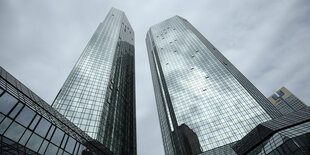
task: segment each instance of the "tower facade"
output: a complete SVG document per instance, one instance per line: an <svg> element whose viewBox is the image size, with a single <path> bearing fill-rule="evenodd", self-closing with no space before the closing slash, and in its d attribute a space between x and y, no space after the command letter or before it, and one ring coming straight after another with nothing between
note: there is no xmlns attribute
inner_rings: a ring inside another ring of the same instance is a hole
<svg viewBox="0 0 310 155"><path fill-rule="evenodd" d="M267 99L284 115L288 114L289 113L294 112L307 107L304 103L287 89L288 88L283 87Z"/></svg>
<svg viewBox="0 0 310 155"><path fill-rule="evenodd" d="M206 39L185 19L179 16L175 16L151 27L147 33L146 40L157 106L165 151L166 154L190 154L187 148L194 148L197 153L196 146L200 146L201 152L206 153L213 153L228 154L232 150L230 146L239 140L258 124L281 115L262 93L239 71ZM198 141L193 138L193 140L184 139L184 133L180 129L181 125L185 125L198 136Z"/></svg>
<svg viewBox="0 0 310 155"><path fill-rule="evenodd" d="M99 141L116 154L136 154L136 138L135 97L134 42L134 32L131 27L127 18L122 11L112 8L107 15L105 19L98 27L75 65L55 99L52 105L53 107L93 138Z"/></svg>

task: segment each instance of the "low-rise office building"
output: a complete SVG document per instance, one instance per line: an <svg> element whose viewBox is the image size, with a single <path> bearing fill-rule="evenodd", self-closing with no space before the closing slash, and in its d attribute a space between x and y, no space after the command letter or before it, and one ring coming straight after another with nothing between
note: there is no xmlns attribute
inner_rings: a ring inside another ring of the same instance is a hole
<svg viewBox="0 0 310 155"><path fill-rule="evenodd" d="M232 147L238 155L247 154L254 154L252 155L261 154L296 154L301 155L305 154L310 154L310 107L307 107L296 112L291 113L276 119L265 122L260 124L256 127L249 133L239 141Z"/></svg>
<svg viewBox="0 0 310 155"><path fill-rule="evenodd" d="M89 136L67 119L16 79L1 67L0 68L0 154L52 154L50 155L60 154L67 155L72 154L76 155L85 154L89 155L96 154L111 155L113 154L100 143Z"/></svg>

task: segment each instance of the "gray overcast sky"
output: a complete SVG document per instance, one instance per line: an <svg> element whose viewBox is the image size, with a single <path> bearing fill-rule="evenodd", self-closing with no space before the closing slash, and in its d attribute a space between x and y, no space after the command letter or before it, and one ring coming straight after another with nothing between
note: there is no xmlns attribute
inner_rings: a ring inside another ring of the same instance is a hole
<svg viewBox="0 0 310 155"><path fill-rule="evenodd" d="M81 53L98 25L105 17L111 7L123 10L126 14L136 34L136 74L138 155L155 155L164 154L152 84L145 42L145 35L150 26L160 22L175 15L179 15L185 18L190 22L234 64L267 98L275 91L283 86L285 86L301 99L309 105L310 101L310 67L309 63L310 53L310 0L291 0L281 1L277 0L243 1L239 0L227 1L218 0L214 1L206 0L195 1L165 0L82 0L55 0L51 1L43 0L0 0L0 65L50 104L52 102Z"/></svg>

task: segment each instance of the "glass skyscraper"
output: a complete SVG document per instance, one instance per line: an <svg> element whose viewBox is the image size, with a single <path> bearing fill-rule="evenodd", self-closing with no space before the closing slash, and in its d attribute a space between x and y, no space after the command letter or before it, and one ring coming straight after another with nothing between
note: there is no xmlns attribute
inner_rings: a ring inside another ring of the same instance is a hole
<svg viewBox="0 0 310 155"><path fill-rule="evenodd" d="M158 112L165 151L166 155L175 154L191 154L192 152L202 152L202 154L229 154L234 151L230 148L235 142L239 140L258 124L282 115L255 86L239 71L206 39L185 19L179 16L175 16L151 27L147 33L146 40ZM191 139L187 134L179 129L185 124L192 132L187 132L195 137ZM198 140L194 140L197 134ZM200 150L202 151L197 151L197 145Z"/></svg>
<svg viewBox="0 0 310 155"><path fill-rule="evenodd" d="M62 87L52 105L56 109L90 136L103 144L115 154L136 154L136 134L135 101L134 41L134 32L126 16L122 11L112 8L107 15L105 19L98 27Z"/></svg>

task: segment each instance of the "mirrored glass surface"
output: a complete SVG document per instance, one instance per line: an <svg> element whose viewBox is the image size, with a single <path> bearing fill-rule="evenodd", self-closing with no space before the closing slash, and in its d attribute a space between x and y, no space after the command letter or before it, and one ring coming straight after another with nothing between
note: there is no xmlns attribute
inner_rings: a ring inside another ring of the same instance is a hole
<svg viewBox="0 0 310 155"><path fill-rule="evenodd" d="M63 138L64 134L64 132L58 128L55 130L55 131L51 141L52 142L58 146L60 146L60 144Z"/></svg>
<svg viewBox="0 0 310 155"><path fill-rule="evenodd" d="M36 113L28 107L26 105L19 114L16 119L16 121L20 123L26 127L27 127L32 120Z"/></svg>
<svg viewBox="0 0 310 155"><path fill-rule="evenodd" d="M18 142L18 141L23 134L25 130L25 128L18 124L14 122L13 122L7 130L4 135L8 138L9 138L14 141L17 142Z"/></svg>
<svg viewBox="0 0 310 155"><path fill-rule="evenodd" d="M13 96L8 93L4 93L0 98L0 112L2 112L4 114L8 114L8 113L13 107L17 102L17 99L13 97Z"/></svg>
<svg viewBox="0 0 310 155"><path fill-rule="evenodd" d="M50 127L51 123L44 118L42 117L40 121L35 130L35 132L43 137L45 137L45 136L47 133Z"/></svg>
<svg viewBox="0 0 310 155"><path fill-rule="evenodd" d="M34 151L38 151L39 148L43 140L41 137L36 134L33 133L28 142L26 145L26 147L27 147Z"/></svg>

